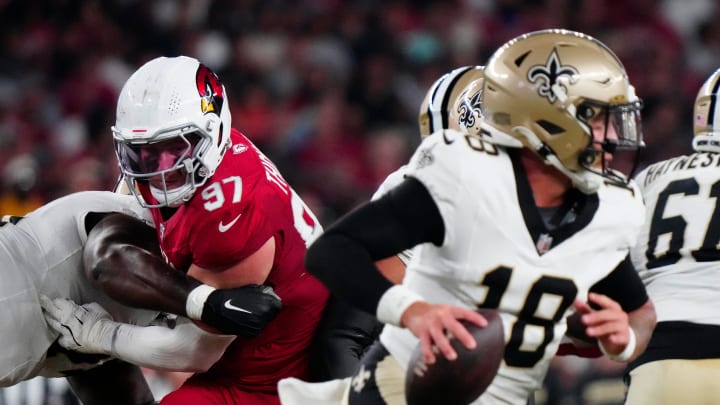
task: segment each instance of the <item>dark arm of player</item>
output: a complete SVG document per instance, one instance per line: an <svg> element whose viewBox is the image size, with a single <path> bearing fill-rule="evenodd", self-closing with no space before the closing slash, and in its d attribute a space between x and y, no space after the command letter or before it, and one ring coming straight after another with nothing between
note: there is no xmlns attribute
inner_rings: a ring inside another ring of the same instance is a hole
<svg viewBox="0 0 720 405"><path fill-rule="evenodd" d="M121 214L109 214L98 220L97 216L87 216L86 226L91 227L83 256L86 274L95 285L113 299L126 305L182 315L196 320L200 320L224 333L252 337L257 336L277 314L282 306L279 297L267 286L251 285L230 289L215 289L168 266L160 252L155 230L137 219ZM248 312L236 311L236 307L245 308ZM225 305L230 300L232 305Z"/></svg>
<svg viewBox="0 0 720 405"><path fill-rule="evenodd" d="M633 329L636 336L637 346L631 359L636 357L644 351L650 339L656 323L656 315L654 306L648 296L644 285L633 265L628 255L609 275L591 287L590 291L605 295L618 302L622 308L628 315L630 325ZM587 342L595 342L584 333L585 328L578 316L574 315L568 318L568 335Z"/></svg>
<svg viewBox="0 0 720 405"><path fill-rule="evenodd" d="M398 186L379 199L365 204L352 211L332 225L310 246L306 256L305 263L308 270L317 277L336 295L356 307L374 315L380 298L394 284L383 276L376 267L374 262L394 255L421 243L430 242L440 246L445 234L444 224L438 208L425 186L415 178L408 177Z"/></svg>
<svg viewBox="0 0 720 405"><path fill-rule="evenodd" d="M145 378L139 367L130 364L119 360L111 360L100 366L87 370L73 373L67 376L67 380L76 396L86 405L148 405L156 403Z"/></svg>
<svg viewBox="0 0 720 405"><path fill-rule="evenodd" d="M202 283L172 268L166 263L161 254L155 230L141 221L122 214L109 214L99 219L93 214L89 214L85 224L92 227L83 251L86 274L93 284L112 298L126 305L187 316L185 302L190 291Z"/></svg>
<svg viewBox="0 0 720 405"><path fill-rule="evenodd" d="M311 350L310 363L311 377L312 381L325 381L350 377L356 373L359 361L379 335L383 325L373 316L350 305L332 295L327 304L313 339Z"/></svg>

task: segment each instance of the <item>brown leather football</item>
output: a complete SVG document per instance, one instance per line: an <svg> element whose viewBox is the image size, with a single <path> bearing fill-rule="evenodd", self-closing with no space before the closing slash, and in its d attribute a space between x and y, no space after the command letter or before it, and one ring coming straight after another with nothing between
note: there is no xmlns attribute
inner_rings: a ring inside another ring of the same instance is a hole
<svg viewBox="0 0 720 405"><path fill-rule="evenodd" d="M458 354L457 360L449 361L441 354L437 354L435 363L431 365L425 364L419 343L413 352L406 374L405 388L407 405L467 405L479 397L493 380L501 363L504 353L504 335L502 321L497 311L493 309L479 309L478 311L487 319L488 325L482 328L466 321L461 321L475 339L477 343L475 350L469 350L456 339L451 339L451 344Z"/></svg>

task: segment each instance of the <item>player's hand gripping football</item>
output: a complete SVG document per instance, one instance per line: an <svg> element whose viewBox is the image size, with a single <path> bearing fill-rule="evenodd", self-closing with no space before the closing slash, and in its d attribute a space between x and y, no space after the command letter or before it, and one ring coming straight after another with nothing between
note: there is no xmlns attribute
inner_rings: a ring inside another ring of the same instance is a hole
<svg viewBox="0 0 720 405"><path fill-rule="evenodd" d="M448 359L453 360L457 358L457 353L452 347L449 340L450 335L456 338L468 349L474 349L476 345L475 339L459 321L464 319L482 327L487 326L487 320L476 311L444 304L431 304L423 301L414 303L407 308L401 317L401 323L420 339L423 353L426 364L433 364L436 359L436 349Z"/></svg>
<svg viewBox="0 0 720 405"><path fill-rule="evenodd" d="M70 300L61 298L51 299L45 296L41 296L40 301L46 321L51 328L59 334L58 343L64 348L84 353L95 353L110 354L113 336L119 324L113 321L111 317L103 307L96 303L91 303L79 305Z"/></svg>
<svg viewBox="0 0 720 405"><path fill-rule="evenodd" d="M258 285L249 285L231 289L216 289L208 297L203 306L201 319L204 323L217 329L225 334L232 334L247 337L257 337L262 331L277 315L282 308L282 303L280 298L270 286Z"/></svg>
<svg viewBox="0 0 720 405"><path fill-rule="evenodd" d="M630 342L630 330L628 313L624 312L619 303L604 295L595 293L589 293L588 298L589 302L596 304L600 309L593 309L588 303L578 300L575 301L574 305L577 312L581 314L581 321L586 327L585 333L590 337L596 338L608 354L615 355L623 352Z"/></svg>

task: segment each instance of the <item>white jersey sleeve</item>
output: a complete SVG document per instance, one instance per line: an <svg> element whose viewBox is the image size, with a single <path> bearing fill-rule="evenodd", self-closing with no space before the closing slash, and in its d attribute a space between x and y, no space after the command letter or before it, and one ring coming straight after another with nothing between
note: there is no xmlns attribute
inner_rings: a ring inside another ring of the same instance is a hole
<svg viewBox="0 0 720 405"><path fill-rule="evenodd" d="M236 336L214 334L201 329L190 320L179 316L172 324L156 324L149 326L138 326L126 324L119 324L112 346L108 354L137 365L160 370L203 372L208 370L223 354L225 350Z"/></svg>
<svg viewBox="0 0 720 405"><path fill-rule="evenodd" d="M395 187L401 183L405 178L406 166L401 166L400 168L388 175L375 192L372 196L370 200L375 200L379 198L385 194L391 189Z"/></svg>
<svg viewBox="0 0 720 405"><path fill-rule="evenodd" d="M427 137L420 147L413 156L406 171L406 176L415 177L423 183L430 193L437 205L443 218L445 227L445 245L451 244L453 239L455 221L456 215L463 215L455 211L463 206L455 204L463 181L453 161L462 159L459 154L466 151L467 147L464 140L464 134L453 130L442 130L434 136Z"/></svg>

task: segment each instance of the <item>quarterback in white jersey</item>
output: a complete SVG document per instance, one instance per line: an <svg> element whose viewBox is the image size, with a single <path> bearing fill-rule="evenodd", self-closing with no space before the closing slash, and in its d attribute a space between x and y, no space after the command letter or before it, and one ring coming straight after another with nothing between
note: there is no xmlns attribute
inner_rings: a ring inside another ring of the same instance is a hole
<svg viewBox="0 0 720 405"><path fill-rule="evenodd" d="M480 121L481 134L445 130L425 139L410 161L404 181L377 200L361 206L328 228L311 246L305 259L309 271L317 276L336 294L375 316L388 326L364 359L347 396L349 405L405 404L404 379L411 351L420 344L425 363L432 364L438 354L452 360L458 356L449 343L450 334L471 349L476 344L459 319L484 327L487 321L473 309L480 307L499 309L505 333L505 355L494 381L473 404L523 404L542 381L566 327L566 319L573 309L581 313L585 331L612 360L627 361L643 351L654 324L654 312L639 277L630 263L629 250L641 226L645 208L631 183L608 167L616 148L635 149L642 143L639 119L640 104L617 57L599 41L579 33L562 30L545 30L520 36L501 47L485 66L482 103L486 121ZM373 262L417 245L402 285L393 285L379 273Z"/></svg>
<svg viewBox="0 0 720 405"><path fill-rule="evenodd" d="M714 303L720 302L720 273L717 268L720 263L720 214L718 202L720 195L720 126L716 121L720 115L717 101L720 85L720 70L716 70L707 80L698 93L694 110L694 125L693 154L674 157L651 165L636 176L636 180L647 207L646 221L637 244L632 251L632 258L656 308L658 322L645 353L630 364L628 404L714 403L720 398L720 350L717 343L720 338L720 313Z"/></svg>
<svg viewBox="0 0 720 405"><path fill-rule="evenodd" d="M539 385L566 329L565 322L558 322L568 316L576 297L585 300L591 287L605 278L624 261L642 220L643 202L630 190L615 186L601 186L593 197L578 193L577 206L563 214L575 217L572 223L554 230L548 230L536 208L524 202L531 193L530 186L518 173L518 161L510 156L515 150L495 147L464 134L445 131L442 138L429 139L412 159L408 175L420 181L429 191L442 216L446 231L443 245L423 244L414 249L417 258L408 268L404 284L429 302L449 304L465 308L488 307L500 309L506 336L505 358L495 380L486 393L488 404L497 403L513 389L514 399L507 403L522 403ZM408 329L388 325L379 339L400 364L407 364L418 340ZM494 173L490 177L479 173Z"/></svg>

